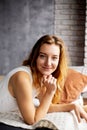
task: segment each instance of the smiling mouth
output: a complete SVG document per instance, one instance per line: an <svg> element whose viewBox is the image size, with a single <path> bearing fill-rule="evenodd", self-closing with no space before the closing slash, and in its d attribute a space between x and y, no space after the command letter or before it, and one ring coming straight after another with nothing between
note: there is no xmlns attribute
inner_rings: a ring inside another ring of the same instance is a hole
<svg viewBox="0 0 87 130"><path fill-rule="evenodd" d="M41 67L46 70L50 70L52 68L45 67Z"/></svg>

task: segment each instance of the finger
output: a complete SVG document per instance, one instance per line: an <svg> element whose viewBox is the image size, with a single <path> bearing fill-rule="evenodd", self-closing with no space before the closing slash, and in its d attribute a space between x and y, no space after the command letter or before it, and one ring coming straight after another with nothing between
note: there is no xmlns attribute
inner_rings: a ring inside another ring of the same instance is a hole
<svg viewBox="0 0 87 130"><path fill-rule="evenodd" d="M75 111L77 118L77 119L80 124L81 120L80 114L77 108Z"/></svg>
<svg viewBox="0 0 87 130"><path fill-rule="evenodd" d="M84 111L81 115L81 117L85 119L87 122L87 113L85 112Z"/></svg>
<svg viewBox="0 0 87 130"><path fill-rule="evenodd" d="M54 80L53 79L52 75L48 75L50 76L47 76L47 80L45 80L49 83L50 83Z"/></svg>
<svg viewBox="0 0 87 130"><path fill-rule="evenodd" d="M80 113L78 111L77 116L78 121L80 124L81 120Z"/></svg>
<svg viewBox="0 0 87 130"><path fill-rule="evenodd" d="M47 81L47 76L45 75L43 75L42 81L44 85Z"/></svg>
<svg viewBox="0 0 87 130"><path fill-rule="evenodd" d="M53 77L53 82L56 83L57 81L57 79Z"/></svg>
<svg viewBox="0 0 87 130"><path fill-rule="evenodd" d="M43 85L43 79L42 77L40 82L41 88Z"/></svg>

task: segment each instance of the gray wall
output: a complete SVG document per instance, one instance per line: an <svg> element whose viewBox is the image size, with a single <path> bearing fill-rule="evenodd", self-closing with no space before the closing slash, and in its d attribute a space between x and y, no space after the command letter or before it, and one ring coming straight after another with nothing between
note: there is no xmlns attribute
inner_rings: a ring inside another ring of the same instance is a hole
<svg viewBox="0 0 87 130"><path fill-rule="evenodd" d="M32 47L36 41L39 37L45 34L53 34L54 32L54 0L0 0L0 74L5 74L15 67L21 65L22 61L26 58Z"/></svg>

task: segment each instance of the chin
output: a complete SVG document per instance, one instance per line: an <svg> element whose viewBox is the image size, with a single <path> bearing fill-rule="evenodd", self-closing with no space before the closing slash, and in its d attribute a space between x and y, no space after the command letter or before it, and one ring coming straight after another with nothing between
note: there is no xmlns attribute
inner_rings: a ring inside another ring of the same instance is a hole
<svg viewBox="0 0 87 130"><path fill-rule="evenodd" d="M55 71L50 71L40 70L38 71L43 75L50 75Z"/></svg>
<svg viewBox="0 0 87 130"><path fill-rule="evenodd" d="M42 75L49 75L53 73L51 73L42 73Z"/></svg>

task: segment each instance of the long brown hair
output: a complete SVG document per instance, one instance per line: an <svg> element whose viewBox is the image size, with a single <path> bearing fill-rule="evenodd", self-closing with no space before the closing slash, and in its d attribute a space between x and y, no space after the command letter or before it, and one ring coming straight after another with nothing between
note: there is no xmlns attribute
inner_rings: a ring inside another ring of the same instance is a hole
<svg viewBox="0 0 87 130"><path fill-rule="evenodd" d="M58 88L54 96L53 101L54 103L58 103L59 102L58 99L59 101L59 96L58 96L60 92L60 88L62 90L64 83L65 78L67 74L67 60L66 56L64 43L62 39L54 35L45 35L43 36L36 42L31 51L31 52L26 60L23 61L23 65L26 66L30 66L33 76L34 83L35 85L38 84L38 76L37 72L36 61L38 57L40 49L40 47L44 44L54 44L59 46L60 48L60 52L59 63L57 69L52 74L57 80Z"/></svg>

